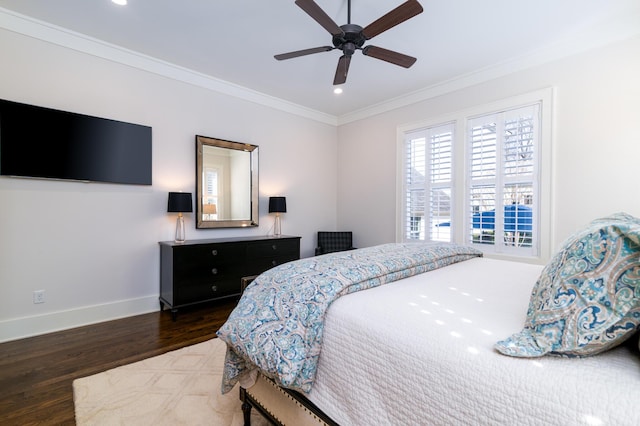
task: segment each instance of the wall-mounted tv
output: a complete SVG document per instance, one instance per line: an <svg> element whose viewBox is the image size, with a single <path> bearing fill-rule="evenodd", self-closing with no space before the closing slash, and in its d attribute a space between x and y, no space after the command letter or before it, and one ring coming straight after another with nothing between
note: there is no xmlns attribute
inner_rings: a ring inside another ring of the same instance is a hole
<svg viewBox="0 0 640 426"><path fill-rule="evenodd" d="M58 179L126 184L152 185L152 131L151 127L19 103L0 99L0 175L19 177Z"/></svg>

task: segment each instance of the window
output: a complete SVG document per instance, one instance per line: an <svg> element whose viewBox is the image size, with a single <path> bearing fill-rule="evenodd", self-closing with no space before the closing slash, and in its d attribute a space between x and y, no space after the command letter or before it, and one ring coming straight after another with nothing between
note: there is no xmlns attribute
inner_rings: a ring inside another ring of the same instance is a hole
<svg viewBox="0 0 640 426"><path fill-rule="evenodd" d="M447 242L451 241L450 228L451 218L452 182L452 158L453 124L447 124L407 134L406 142L406 210L405 222L407 225L406 240L427 240Z"/></svg>
<svg viewBox="0 0 640 426"><path fill-rule="evenodd" d="M401 163L399 170L399 206L398 241L448 241L473 245L488 253L511 256L539 257L548 255L548 248L540 245L541 229L548 230L548 215L542 207L549 205L550 165L542 166L542 159L550 160L550 108L542 108L551 104L552 90L548 89L446 117L411 128L401 129L403 137L399 144Z"/></svg>
<svg viewBox="0 0 640 426"><path fill-rule="evenodd" d="M219 205L218 194L218 189L219 183L218 178L219 172L217 168L205 168L203 175L203 201L202 199L203 205L215 205L217 210L223 207ZM218 211L209 214L209 219L216 219L218 216Z"/></svg>
<svg viewBox="0 0 640 426"><path fill-rule="evenodd" d="M509 253L525 255L535 255L534 219L537 214L537 178L536 152L539 131L538 118L539 104L533 105L473 118L467 121L468 134L466 138L468 156L467 215L467 241L472 244L483 244L492 246L495 253Z"/></svg>

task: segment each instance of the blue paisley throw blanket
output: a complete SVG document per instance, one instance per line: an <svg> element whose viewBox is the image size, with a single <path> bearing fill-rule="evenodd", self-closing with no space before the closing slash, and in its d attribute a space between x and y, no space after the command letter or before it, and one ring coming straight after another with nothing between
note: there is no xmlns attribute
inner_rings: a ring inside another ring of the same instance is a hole
<svg viewBox="0 0 640 426"><path fill-rule="evenodd" d="M450 244L400 243L379 246L303 259L278 266L260 275L245 291L237 306L216 334L228 344L223 375L222 392L228 393L238 381L246 377L257 369L281 386L306 392L311 390L321 349L325 313L331 303L340 296L374 287L483 255L474 248Z"/></svg>

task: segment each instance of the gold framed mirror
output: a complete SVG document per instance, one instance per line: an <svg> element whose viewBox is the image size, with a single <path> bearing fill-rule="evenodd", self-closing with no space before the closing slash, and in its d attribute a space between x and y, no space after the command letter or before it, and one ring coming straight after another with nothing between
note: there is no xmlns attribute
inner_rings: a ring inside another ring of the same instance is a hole
<svg viewBox="0 0 640 426"><path fill-rule="evenodd" d="M202 229L213 228L226 228L258 226L258 160L259 150L257 145L230 141L197 135L196 144L196 228Z"/></svg>

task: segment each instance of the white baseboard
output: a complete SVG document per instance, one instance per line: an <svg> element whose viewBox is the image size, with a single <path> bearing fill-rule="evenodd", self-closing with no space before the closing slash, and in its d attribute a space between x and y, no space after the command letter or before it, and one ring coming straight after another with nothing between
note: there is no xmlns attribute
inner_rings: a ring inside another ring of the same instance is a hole
<svg viewBox="0 0 640 426"><path fill-rule="evenodd" d="M157 295L83 307L35 316L18 318L0 321L0 343L78 327L121 318L158 311L160 307Z"/></svg>

